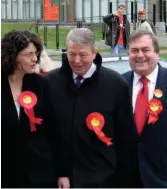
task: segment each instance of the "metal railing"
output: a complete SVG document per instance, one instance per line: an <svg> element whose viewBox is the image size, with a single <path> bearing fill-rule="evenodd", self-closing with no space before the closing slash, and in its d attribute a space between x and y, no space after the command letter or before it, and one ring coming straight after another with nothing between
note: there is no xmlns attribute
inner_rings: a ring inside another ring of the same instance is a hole
<svg viewBox="0 0 167 189"><path fill-rule="evenodd" d="M75 21L77 22L65 23L60 23L62 24L56 23L41 23L39 22L31 24L29 28L32 32L34 32L39 35L42 40L43 40L45 45L49 48L50 48L50 44L49 46L48 42L52 41L52 47L54 42L54 46L57 50L65 47L65 39L68 33L71 29L76 28L86 27L90 29L96 33L96 38L100 40L104 40L107 29L107 25L105 23L101 23L91 24L79 21ZM64 44L62 44L62 42L63 40Z"/></svg>

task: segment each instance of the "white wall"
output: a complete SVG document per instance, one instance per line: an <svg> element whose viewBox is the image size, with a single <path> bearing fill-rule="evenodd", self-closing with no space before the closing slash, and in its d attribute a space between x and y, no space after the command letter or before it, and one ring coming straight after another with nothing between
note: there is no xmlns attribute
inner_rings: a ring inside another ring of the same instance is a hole
<svg viewBox="0 0 167 189"><path fill-rule="evenodd" d="M13 19L17 19L17 15L19 20L20 19L29 19L29 10L30 12L30 19L40 19L41 17L41 0L30 0L30 11L29 8L28 2L23 5L23 0L18 0L18 4L17 6L17 2L13 2ZM93 4L92 11L93 18L92 22L97 23L100 21L100 17L108 14L109 7L108 0L92 0ZM83 8L82 7L82 0L76 0L76 19L80 19L80 21L84 15L86 22L91 22L91 0L83 0L84 2L84 13L82 13ZM118 0L118 4L127 4L127 15L130 22L131 20L131 1L134 1L132 0ZM11 1L13 0L7 0L7 19L12 19L11 10ZM5 4L1 2L1 18L4 19L6 15L5 10L6 12ZM117 0L110 0L111 3L112 1L112 12L114 12L117 10ZM137 0L138 4L138 9L144 7L144 0ZM146 0L146 10L148 10L148 4L149 0ZM36 6L35 5L34 7L34 2L36 2ZM99 12L101 12L101 15L99 15ZM36 11L35 8L35 6L36 7ZM18 14L17 11L17 9L18 10ZM18 5L18 9L17 8Z"/></svg>
<svg viewBox="0 0 167 189"><path fill-rule="evenodd" d="M41 18L41 1L34 0L30 0L30 19L35 19L36 18L37 19Z"/></svg>
<svg viewBox="0 0 167 189"><path fill-rule="evenodd" d="M113 1L110 0L111 3L112 1L112 13L115 13L117 9L118 5L117 4L117 0L111 0ZM125 3L120 3L123 4Z"/></svg>
<svg viewBox="0 0 167 189"><path fill-rule="evenodd" d="M23 0L18 0L18 11L19 9L18 14L18 19L23 19Z"/></svg>
<svg viewBox="0 0 167 189"><path fill-rule="evenodd" d="M10 1L8 0L7 3L7 19L11 19L11 0ZM6 10L5 9L5 11L6 11Z"/></svg>
<svg viewBox="0 0 167 189"><path fill-rule="evenodd" d="M17 19L17 12L18 12L17 8L18 4L17 6L17 1L13 1L12 4L12 8L13 12L12 13L11 18L16 19Z"/></svg>
<svg viewBox="0 0 167 189"><path fill-rule="evenodd" d="M98 23L100 21L99 12L100 4L99 6L100 1L98 0L93 0L93 8L94 6L93 11L93 23Z"/></svg>
<svg viewBox="0 0 167 189"><path fill-rule="evenodd" d="M92 22L94 23L98 23L100 20L100 16L103 16L108 14L108 0L101 0L101 6L100 4L100 0L92 0L93 5L92 8L92 15L93 17ZM91 0L84 0L84 11L82 14L82 0L76 0L76 18L81 20L82 19L82 15L83 15L86 22L89 23L91 22ZM101 10L101 15L99 15L99 13Z"/></svg>
<svg viewBox="0 0 167 189"><path fill-rule="evenodd" d="M104 16L108 14L109 8L109 1L107 0L92 0L93 2L93 6L92 10L93 10L92 16L93 14L93 19L92 21L93 23L97 23L100 22L100 16ZM83 0L84 2L84 13L82 13L82 0L76 0L76 17L82 19L82 15L84 15L85 20L88 24L89 23L91 22L91 0ZM129 0L127 1L123 0L119 0L117 5L117 0L110 0L111 3L112 1L112 11L113 13L116 12L117 8L119 4L125 4L123 5L127 6L127 11L126 13L129 21L131 21L131 1ZM138 9L143 8L144 8L144 0L137 0L137 5ZM146 0L146 10L148 5L148 0ZM101 15L99 15L99 8L101 12ZM101 1L101 5L100 3Z"/></svg>
<svg viewBox="0 0 167 189"><path fill-rule="evenodd" d="M127 17L130 22L131 22L131 1L128 1L127 6ZM137 0L137 12L140 8L144 8L144 0ZM133 3L134 7L133 10L135 14L135 3ZM147 4L146 6L146 10L149 10L147 8ZM147 1L149 0L145 0Z"/></svg>
<svg viewBox="0 0 167 189"><path fill-rule="evenodd" d="M5 19L5 15L6 17L5 12L5 3L1 2L1 19Z"/></svg>
<svg viewBox="0 0 167 189"><path fill-rule="evenodd" d="M40 1L36 1L36 19L40 19L41 17L41 2Z"/></svg>
<svg viewBox="0 0 167 189"><path fill-rule="evenodd" d="M101 16L104 16L108 14L109 7L108 0L101 0Z"/></svg>
<svg viewBox="0 0 167 189"><path fill-rule="evenodd" d="M82 18L82 0L76 0L76 18L77 20L81 20Z"/></svg>
<svg viewBox="0 0 167 189"><path fill-rule="evenodd" d="M84 17L86 22L89 23L91 22L91 1L89 0L84 0Z"/></svg>
<svg viewBox="0 0 167 189"><path fill-rule="evenodd" d="M7 11L7 19L39 19L41 18L41 0L30 0L30 10L29 7L29 1L28 1L23 4L23 0L7 0L7 4L3 3L2 0L1 1L1 17L2 19L6 19L6 9ZM36 11L35 8L35 6L36 7ZM7 10L6 8L7 5ZM35 5L36 2L36 6ZM29 13L30 11L30 14ZM30 15L30 18L29 17Z"/></svg>
<svg viewBox="0 0 167 189"><path fill-rule="evenodd" d="M34 19L35 17L35 8L36 6L34 0L30 0L30 19Z"/></svg>

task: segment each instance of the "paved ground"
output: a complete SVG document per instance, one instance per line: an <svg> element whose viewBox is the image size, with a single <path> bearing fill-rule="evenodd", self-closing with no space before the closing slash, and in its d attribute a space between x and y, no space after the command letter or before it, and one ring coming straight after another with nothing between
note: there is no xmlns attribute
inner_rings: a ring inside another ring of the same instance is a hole
<svg viewBox="0 0 167 189"><path fill-rule="evenodd" d="M167 47L167 33L162 33L162 34L158 36L159 43L160 47Z"/></svg>
<svg viewBox="0 0 167 189"><path fill-rule="evenodd" d="M163 49L165 50L160 50L160 54L167 54L167 50Z"/></svg>
<svg viewBox="0 0 167 189"><path fill-rule="evenodd" d="M167 47L167 33L163 33L159 34L158 38L160 47ZM96 47L99 49L105 49L109 48L109 47L105 45L104 40L100 40L102 41L96 41Z"/></svg>
<svg viewBox="0 0 167 189"><path fill-rule="evenodd" d="M158 35L158 39L159 41L160 47L167 47L167 33L161 33ZM96 43L95 43L97 48L100 50L103 49L109 49L110 47L106 45L105 44L104 40L99 40L101 41L96 41ZM52 49L47 49L48 54L49 56L54 55L61 55L61 48L60 50ZM162 53L167 53L167 50L162 50Z"/></svg>

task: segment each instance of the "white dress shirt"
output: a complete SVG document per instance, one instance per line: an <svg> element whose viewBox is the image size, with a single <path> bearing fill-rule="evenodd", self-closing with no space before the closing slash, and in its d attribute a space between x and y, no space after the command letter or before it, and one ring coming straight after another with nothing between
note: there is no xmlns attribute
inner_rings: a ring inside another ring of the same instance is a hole
<svg viewBox="0 0 167 189"><path fill-rule="evenodd" d="M18 101L14 101L17 112L18 116L19 119L20 113L20 103L19 105Z"/></svg>
<svg viewBox="0 0 167 189"><path fill-rule="evenodd" d="M85 73L82 77L84 78L81 80L81 83L83 83L84 79L89 78L92 76L96 69L96 66L93 62L91 66L89 69L86 74ZM77 74L73 72L73 78L76 84L76 79L78 75Z"/></svg>
<svg viewBox="0 0 167 189"><path fill-rule="evenodd" d="M150 101L153 98L154 94L154 92L156 84L158 73L158 65L157 65L153 72L145 77L148 79L148 87L149 97L148 97ZM140 90L143 86L143 85L140 81L141 76L134 72L133 85L132 97L133 113L135 109L135 107L137 96Z"/></svg>

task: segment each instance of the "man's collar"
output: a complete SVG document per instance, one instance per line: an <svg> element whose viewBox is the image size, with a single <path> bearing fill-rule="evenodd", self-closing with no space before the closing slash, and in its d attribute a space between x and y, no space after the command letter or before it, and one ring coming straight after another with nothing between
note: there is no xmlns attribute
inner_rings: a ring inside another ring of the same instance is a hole
<svg viewBox="0 0 167 189"><path fill-rule="evenodd" d="M155 84L157 79L158 73L158 63L156 67L153 71L153 72L146 76L146 77L151 83ZM142 77L140 75L134 72L134 85L135 85L140 81L138 80Z"/></svg>
<svg viewBox="0 0 167 189"><path fill-rule="evenodd" d="M145 19L140 21L142 22L140 23L143 23L147 20Z"/></svg>
<svg viewBox="0 0 167 189"><path fill-rule="evenodd" d="M96 66L93 62L92 64L88 71L82 76L84 79L89 78L92 76L96 69ZM76 78L78 75L77 74L73 72L73 79L77 79Z"/></svg>

